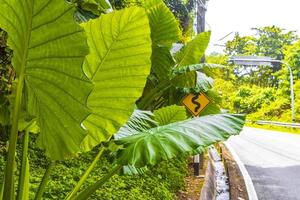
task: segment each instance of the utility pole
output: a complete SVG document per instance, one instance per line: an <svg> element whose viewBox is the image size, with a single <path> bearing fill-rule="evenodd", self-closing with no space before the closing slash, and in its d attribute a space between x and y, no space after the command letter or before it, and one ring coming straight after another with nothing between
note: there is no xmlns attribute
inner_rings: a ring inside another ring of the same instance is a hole
<svg viewBox="0 0 300 200"><path fill-rule="evenodd" d="M197 34L199 34L205 31L205 23L206 25L205 17L207 9L206 4L206 2L209 0L195 0L196 10L197 28L196 26ZM206 62L205 61L205 56L203 56L200 61L202 63Z"/></svg>
<svg viewBox="0 0 300 200"><path fill-rule="evenodd" d="M206 6L206 1L208 0L196 0L195 4L196 6L197 11L196 15L197 19L197 34L198 34L205 31L205 19L206 9L207 11Z"/></svg>

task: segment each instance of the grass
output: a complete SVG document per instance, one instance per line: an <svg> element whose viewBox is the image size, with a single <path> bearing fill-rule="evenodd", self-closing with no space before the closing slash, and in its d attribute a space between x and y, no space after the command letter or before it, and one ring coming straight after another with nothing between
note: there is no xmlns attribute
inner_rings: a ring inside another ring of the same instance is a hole
<svg viewBox="0 0 300 200"><path fill-rule="evenodd" d="M300 134L300 129L296 128L280 127L281 126L267 125L260 125L251 123L247 123L246 126L257 128L269 130L284 132L289 133L296 134Z"/></svg>

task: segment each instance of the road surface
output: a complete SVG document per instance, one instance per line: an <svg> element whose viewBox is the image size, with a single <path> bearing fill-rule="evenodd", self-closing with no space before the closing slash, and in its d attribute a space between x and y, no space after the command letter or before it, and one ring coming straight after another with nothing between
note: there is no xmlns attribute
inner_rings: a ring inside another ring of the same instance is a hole
<svg viewBox="0 0 300 200"><path fill-rule="evenodd" d="M300 135L279 132L253 128L245 127L240 135L231 137L228 142L234 150L244 165L251 178L259 200L300 200Z"/></svg>

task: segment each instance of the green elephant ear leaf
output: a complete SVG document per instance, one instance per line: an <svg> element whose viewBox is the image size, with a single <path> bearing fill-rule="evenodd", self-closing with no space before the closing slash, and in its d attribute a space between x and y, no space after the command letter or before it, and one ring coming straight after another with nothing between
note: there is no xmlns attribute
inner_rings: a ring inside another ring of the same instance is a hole
<svg viewBox="0 0 300 200"><path fill-rule="evenodd" d="M173 68L171 72L171 81L173 85L184 90L185 93L190 93L203 91L205 92L212 88L213 84L213 80L212 78L207 76L205 72L207 72L209 68L210 69L218 68L223 67L223 66L215 64L204 63L200 63L200 64L189 65L187 66L183 66L179 68Z"/></svg>
<svg viewBox="0 0 300 200"><path fill-rule="evenodd" d="M204 54L207 47L209 43L210 39L211 32L203 32L198 35L191 41L181 50L175 55L175 58L178 64L177 65L179 68L184 66L196 64L200 62L200 60Z"/></svg>
<svg viewBox="0 0 300 200"><path fill-rule="evenodd" d="M151 28L151 37L154 44L162 46L165 46L170 48L174 42L176 42L180 39L181 35L181 31L179 28L179 24L176 18L162 0L146 0L144 6L148 15Z"/></svg>
<svg viewBox="0 0 300 200"><path fill-rule="evenodd" d="M173 67L175 63L173 58L170 52L170 47L171 49L173 43L179 41L181 37L181 31L179 28L179 24L176 18L162 0L147 0L144 6L148 15L151 29L151 38L153 43L152 48L152 55L151 59L152 63L152 69L159 79L164 79L168 78L169 70Z"/></svg>
<svg viewBox="0 0 300 200"><path fill-rule="evenodd" d="M161 126L176 122L181 121L187 119L186 111L185 107L181 106L174 105L170 106L164 107L154 111L153 113L154 115L154 120Z"/></svg>
<svg viewBox="0 0 300 200"><path fill-rule="evenodd" d="M207 76L204 73L196 71L195 72L191 71L184 74L178 75L171 79L171 83L176 87L183 89L187 93L204 91L205 92L209 90L213 85L213 80L212 78Z"/></svg>
<svg viewBox="0 0 300 200"><path fill-rule="evenodd" d="M200 116L202 116L214 114L219 114L221 113L221 109L220 109L219 105L213 102L209 104L208 104L202 112L201 110Z"/></svg>
<svg viewBox="0 0 300 200"><path fill-rule="evenodd" d="M0 0L0 27L6 31L9 35L8 42L9 47L13 50L14 54L12 61L14 67L17 73L18 80L21 84L24 80L26 110L29 114L36 117L40 131L38 142L41 147L46 149L46 154L56 161L72 155L80 150L80 144L87 132L81 127L82 121L88 116L89 111L86 107L87 96L90 92L91 86L90 82L83 72L82 65L84 59L88 52L85 36L83 30L74 20L74 7L61 0L36 1L32 0L19 1L11 0Z"/></svg>
<svg viewBox="0 0 300 200"><path fill-rule="evenodd" d="M123 137L115 141L118 145L123 145L123 149L119 153L118 162L123 165L130 165L136 167L143 167L147 165L154 165L163 160L167 160L177 156L183 153L199 153L212 144L218 142L225 140L232 135L238 134L241 130L245 121L245 116L241 115L218 114L216 115L210 115L173 123L163 126L150 129Z"/></svg>
<svg viewBox="0 0 300 200"><path fill-rule="evenodd" d="M207 73L213 69L218 69L227 67L219 64L203 63L198 63L200 64L195 64L179 67L181 68L173 68L171 72L171 74L173 77L177 75L183 74L194 71L200 71L204 73Z"/></svg>
<svg viewBox="0 0 300 200"><path fill-rule="evenodd" d="M157 121L154 120L154 116L152 112L151 111L135 110L132 114L127 123L119 129L119 130L114 136L115 139L118 139L144 131L158 126L158 125Z"/></svg>
<svg viewBox="0 0 300 200"><path fill-rule="evenodd" d="M141 95L146 82L146 79L150 72L151 43L149 23L144 9L140 8L132 7L101 16L99 19L91 20L83 25L88 37L88 43L90 47L90 53L87 57L85 64L85 70L95 87L88 99L88 107L92 109L92 113L84 122L84 126L89 132L82 145L83 150L88 150L103 141L108 141L115 132L130 118L135 106L135 102Z"/></svg>
<svg viewBox="0 0 300 200"><path fill-rule="evenodd" d="M170 70L175 64L174 58L172 56L168 47L158 46L153 44L152 49L152 55L151 59L152 61L152 69L155 74L159 80L163 80L168 79L169 73L170 75Z"/></svg>
<svg viewBox="0 0 300 200"><path fill-rule="evenodd" d="M172 106L168 106L154 111L154 113L149 111L135 110L127 123L122 127L120 129L117 134L114 135L115 139L119 139L123 137L127 137L130 135L138 134L139 133L161 125L165 125L171 123L187 119L185 108L181 106L173 105ZM123 173L129 175L142 174L149 170L147 167L139 168L129 165L123 167Z"/></svg>

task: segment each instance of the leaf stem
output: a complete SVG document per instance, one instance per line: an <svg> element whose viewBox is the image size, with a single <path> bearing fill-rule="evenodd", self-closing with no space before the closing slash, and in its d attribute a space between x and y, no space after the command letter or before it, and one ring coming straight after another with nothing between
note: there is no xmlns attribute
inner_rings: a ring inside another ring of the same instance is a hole
<svg viewBox="0 0 300 200"><path fill-rule="evenodd" d="M26 199L25 194L26 196L26 187L28 188L29 170L29 166L27 154L28 154L28 148L29 136L29 132L30 131L26 130L24 135L23 144L22 159L20 176L19 177L18 192L17 196L18 195L17 199L20 200Z"/></svg>
<svg viewBox="0 0 300 200"><path fill-rule="evenodd" d="M48 182L50 175L50 174L52 170L55 165L55 161L51 161L51 162L48 166L45 172L42 180L39 186L38 192L37 193L35 197L35 200L39 200L42 199L43 194L46 186Z"/></svg>
<svg viewBox="0 0 300 200"><path fill-rule="evenodd" d="M104 176L99 180L92 185L87 188L81 192L80 192L78 196L73 199L78 200L85 200L87 199L105 183L114 175L122 168L122 165L121 165L117 164L119 165L114 166L112 170L107 174Z"/></svg>
<svg viewBox="0 0 300 200"><path fill-rule="evenodd" d="M3 199L4 187L5 175L3 178L3 181L0 185L1 189L0 187L0 199L2 200Z"/></svg>
<svg viewBox="0 0 300 200"><path fill-rule="evenodd" d="M82 176L79 181L73 189L68 195L65 199L65 200L69 200L73 198L84 183L85 181L88 177L91 172L95 167L98 161L102 155L104 151L105 148L104 147L100 147L100 149L98 153L91 164L90 165L87 169Z"/></svg>
<svg viewBox="0 0 300 200"><path fill-rule="evenodd" d="M24 72L20 73L17 85L16 96L15 95L14 107L12 115L12 126L9 140L8 157L6 164L5 173L4 195L4 199L12 200L15 199L14 181L14 177L15 161L16 148L18 133L18 122L20 111L21 106L23 89L24 83Z"/></svg>

